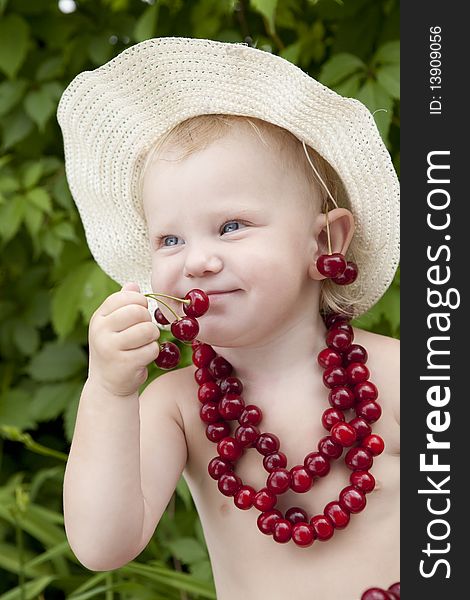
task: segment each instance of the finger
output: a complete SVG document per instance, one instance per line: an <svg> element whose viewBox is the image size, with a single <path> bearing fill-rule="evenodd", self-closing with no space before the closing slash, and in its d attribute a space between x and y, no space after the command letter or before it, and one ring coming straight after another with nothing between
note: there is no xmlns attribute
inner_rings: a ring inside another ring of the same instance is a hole
<svg viewBox="0 0 470 600"><path fill-rule="evenodd" d="M121 332L139 323L152 322L152 318L148 309L138 304L129 304L119 308L109 315L105 316L106 329L116 333Z"/></svg>
<svg viewBox="0 0 470 600"><path fill-rule="evenodd" d="M125 349L124 353L133 353L132 359L137 366L137 368L145 367L155 360L157 358L160 351L160 347L157 341L153 341L139 348L126 350Z"/></svg>
<svg viewBox="0 0 470 600"><path fill-rule="evenodd" d="M123 306L130 304L139 304L148 309L148 299L142 294L134 290L128 290L125 289L110 295L102 304L96 312L101 316L106 316Z"/></svg>
<svg viewBox="0 0 470 600"><path fill-rule="evenodd" d="M139 348L153 342L154 343L160 338L160 329L152 322L147 322L145 323L139 323L117 334L117 346L119 350L129 350Z"/></svg>

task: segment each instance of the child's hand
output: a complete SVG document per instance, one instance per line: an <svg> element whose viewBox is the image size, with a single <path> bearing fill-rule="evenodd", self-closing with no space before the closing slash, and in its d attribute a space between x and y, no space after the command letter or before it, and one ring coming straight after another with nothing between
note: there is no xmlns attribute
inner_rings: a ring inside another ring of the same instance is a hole
<svg viewBox="0 0 470 600"><path fill-rule="evenodd" d="M126 283L120 291L110 295L94 313L89 323L89 377L110 392L119 396L132 396L146 380L148 376L147 365L156 359L160 351L158 342L160 331L157 325L153 323L148 307L147 298L141 293L138 285L134 283Z"/></svg>

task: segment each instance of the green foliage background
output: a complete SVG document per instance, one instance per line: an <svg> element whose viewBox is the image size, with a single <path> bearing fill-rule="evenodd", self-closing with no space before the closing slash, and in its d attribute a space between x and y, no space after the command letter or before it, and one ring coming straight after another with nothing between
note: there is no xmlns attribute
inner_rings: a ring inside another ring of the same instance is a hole
<svg viewBox="0 0 470 600"><path fill-rule="evenodd" d="M228 41L251 41L254 46L283 56L339 93L362 100L375 115L376 122L399 174L399 0L147 0L81 0L72 14L61 13L55 0L0 0L0 241L2 258L0 268L0 419L1 469L0 492L0 600L26 598L139 598L166 599L215 598L211 569L202 531L189 491L182 478L151 542L138 559L113 572L91 572L83 567L70 550L65 535L62 512L62 480L81 390L87 375L87 346L88 322L94 311L108 295L120 289L92 260L79 217L68 189L64 171L62 141L55 114L60 94L77 73L98 67L130 45L155 36L185 36ZM386 294L372 310L355 322L356 326L399 338L399 271ZM148 383L162 372L150 364ZM186 347L182 367L191 361Z"/></svg>

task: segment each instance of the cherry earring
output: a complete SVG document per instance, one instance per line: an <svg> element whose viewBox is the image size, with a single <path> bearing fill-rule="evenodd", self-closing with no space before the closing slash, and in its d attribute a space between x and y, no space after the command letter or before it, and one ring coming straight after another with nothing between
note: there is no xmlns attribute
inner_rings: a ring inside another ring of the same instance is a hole
<svg viewBox="0 0 470 600"><path fill-rule="evenodd" d="M319 256L316 262L316 266L319 272L323 275L339 285L346 285L354 282L358 274L358 266L352 261L347 261L342 253L332 253L331 246L331 241L329 228L328 211L328 201L326 201L326 209L325 213L327 234L328 254L323 254Z"/></svg>

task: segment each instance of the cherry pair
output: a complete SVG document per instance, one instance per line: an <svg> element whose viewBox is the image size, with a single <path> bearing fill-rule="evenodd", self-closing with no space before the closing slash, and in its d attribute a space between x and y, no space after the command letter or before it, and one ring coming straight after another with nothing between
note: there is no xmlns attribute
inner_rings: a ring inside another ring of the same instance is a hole
<svg viewBox="0 0 470 600"><path fill-rule="evenodd" d="M398 582L393 584L386 590L376 587L370 588L363 593L360 600L400 600L400 582Z"/></svg>
<svg viewBox="0 0 470 600"><path fill-rule="evenodd" d="M323 275L339 285L345 285L353 283L356 279L358 274L357 264L352 261L347 261L342 253L330 253L328 254L323 254L318 257L316 264L318 271Z"/></svg>

